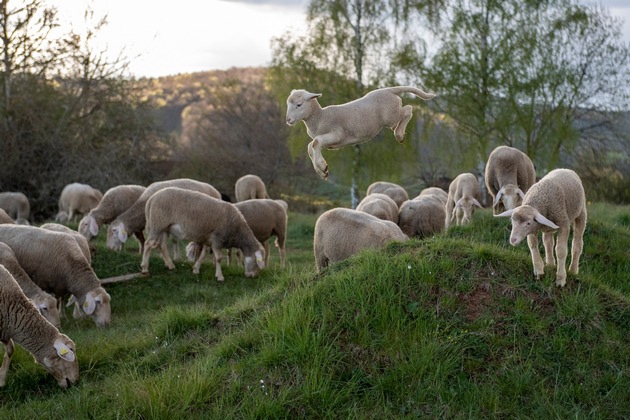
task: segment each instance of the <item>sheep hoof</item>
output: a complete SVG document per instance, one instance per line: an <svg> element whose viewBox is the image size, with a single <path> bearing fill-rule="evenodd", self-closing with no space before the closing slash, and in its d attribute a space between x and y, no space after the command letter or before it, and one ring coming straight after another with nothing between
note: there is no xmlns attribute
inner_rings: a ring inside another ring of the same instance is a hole
<svg viewBox="0 0 630 420"><path fill-rule="evenodd" d="M222 282L224 281L224 278L222 277L218 278L220 277L217 277L217 281Z"/></svg>

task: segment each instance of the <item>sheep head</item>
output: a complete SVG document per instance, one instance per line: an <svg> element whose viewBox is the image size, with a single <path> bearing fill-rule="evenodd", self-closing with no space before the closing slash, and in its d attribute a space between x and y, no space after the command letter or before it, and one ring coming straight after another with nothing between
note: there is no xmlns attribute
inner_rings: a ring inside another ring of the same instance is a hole
<svg viewBox="0 0 630 420"><path fill-rule="evenodd" d="M495 216L496 217L511 217L512 227L510 238L510 244L514 246L518 245L521 241L531 234L537 234L540 229L544 226L548 228L555 229L559 228L556 224L545 217L535 208L528 205L521 205L515 209L509 210Z"/></svg>
<svg viewBox="0 0 630 420"><path fill-rule="evenodd" d="M261 269L264 268L264 250L261 245L258 250L255 251L253 255L245 256L245 277L256 277Z"/></svg>
<svg viewBox="0 0 630 420"><path fill-rule="evenodd" d="M66 388L70 385L76 383L79 377L79 369L78 362L75 351L75 344L70 338L63 334L58 334L54 341L45 350L46 354L39 359L36 356L36 361L42 365L48 372L54 376L58 383L62 388Z"/></svg>
<svg viewBox="0 0 630 420"><path fill-rule="evenodd" d="M88 215L80 220L78 228L79 233L85 237L88 241L97 236L98 235L99 227L95 220L93 216Z"/></svg>
<svg viewBox="0 0 630 420"><path fill-rule="evenodd" d="M299 121L308 119L312 111L314 103L317 103L317 99L323 94L319 93L311 93L305 90L301 89L299 90L292 90L287 100L287 106L286 123L291 126L296 125Z"/></svg>
<svg viewBox="0 0 630 420"><path fill-rule="evenodd" d="M111 318L110 295L101 287L97 287L97 288L87 293L81 307L82 312L91 317L97 326L101 327L109 325Z"/></svg>
<svg viewBox="0 0 630 420"><path fill-rule="evenodd" d="M128 238L128 234L124 224L119 221L113 221L109 226L107 234L107 247L113 250L120 251L123 245Z"/></svg>
<svg viewBox="0 0 630 420"><path fill-rule="evenodd" d="M452 212L463 211L462 225L465 225L471 222L474 211L474 207L484 208L478 201L478 200L473 197L462 197L456 202L454 208Z"/></svg>
<svg viewBox="0 0 630 420"><path fill-rule="evenodd" d="M493 205L493 211L495 215L500 213L506 210L511 210L521 205L524 195L523 191L515 185L511 184L507 184L500 189L497 194L494 200Z"/></svg>

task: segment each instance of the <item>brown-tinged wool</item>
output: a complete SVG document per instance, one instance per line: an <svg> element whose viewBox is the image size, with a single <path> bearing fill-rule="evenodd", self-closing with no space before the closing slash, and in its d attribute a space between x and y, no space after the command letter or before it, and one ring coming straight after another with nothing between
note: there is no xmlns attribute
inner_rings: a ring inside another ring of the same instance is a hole
<svg viewBox="0 0 630 420"><path fill-rule="evenodd" d="M399 218L398 213L398 204L388 195L381 193L372 193L365 196L357 206L356 210L365 212L383 220L387 220L397 224Z"/></svg>
<svg viewBox="0 0 630 420"><path fill-rule="evenodd" d="M64 225L57 223L46 223L42 225L41 224L40 228L56 232L65 233L71 235L75 239L88 263L91 264L91 254L89 244L86 238L78 232Z"/></svg>
<svg viewBox="0 0 630 420"><path fill-rule="evenodd" d="M235 184L235 193L236 201L239 202L251 199L265 199L269 198L267 193L265 184L259 176L250 174L240 177Z"/></svg>
<svg viewBox="0 0 630 420"><path fill-rule="evenodd" d="M0 208L0 224L15 224L15 221L7 214L5 210Z"/></svg>
<svg viewBox="0 0 630 420"><path fill-rule="evenodd" d="M65 186L60 195L58 204L59 210L55 221L61 222L72 221L77 214L85 215L98 205L103 196L102 192L94 188L89 185L75 182Z"/></svg>
<svg viewBox="0 0 630 420"><path fill-rule="evenodd" d="M401 186L397 184L389 182L381 181L376 181L369 185L366 192L366 196L375 193L381 193L387 195L396 203L399 208L403 203L409 199L408 192Z"/></svg>
<svg viewBox="0 0 630 420"><path fill-rule="evenodd" d="M536 175L534 166L531 160L526 154L515 148L506 146L499 146L490 153L486 166L485 173L485 181L487 189L493 198L493 212L495 215L504 211L515 208L522 203L522 199L519 190L521 194L525 194L536 181ZM495 199L501 190L501 198L498 200Z"/></svg>
<svg viewBox="0 0 630 420"><path fill-rule="evenodd" d="M404 203L400 208L398 224L403 232L410 237L422 238L440 233L445 230L445 221L446 215L445 206L438 196L426 193Z"/></svg>
<svg viewBox="0 0 630 420"><path fill-rule="evenodd" d="M4 210L9 217L16 222L22 224L28 224L28 220L30 215L30 203L26 195L20 192L2 192L0 195L0 209ZM9 223L8 220L2 223Z"/></svg>
<svg viewBox="0 0 630 420"><path fill-rule="evenodd" d="M428 187L424 189L423 189L418 196L418 197L428 195L432 195L436 196L445 206L448 200L448 193L444 190L442 188L436 187Z"/></svg>

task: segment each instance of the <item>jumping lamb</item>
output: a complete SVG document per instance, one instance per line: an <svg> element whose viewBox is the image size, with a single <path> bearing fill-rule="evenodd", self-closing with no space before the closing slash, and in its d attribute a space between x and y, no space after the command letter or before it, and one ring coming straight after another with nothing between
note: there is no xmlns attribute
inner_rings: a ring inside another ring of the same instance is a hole
<svg viewBox="0 0 630 420"><path fill-rule="evenodd" d="M405 241L409 239L394 222L382 220L369 214L355 210L343 208L336 208L324 212L316 221L314 236L314 253L317 271L320 272L330 264L348 259L353 255L364 249L373 248L380 248L392 241Z"/></svg>
<svg viewBox="0 0 630 420"><path fill-rule="evenodd" d="M4 192L0 194L0 209L4 210L12 220L19 224L29 224L28 220L30 215L30 203L26 195L20 192Z"/></svg>
<svg viewBox="0 0 630 420"><path fill-rule="evenodd" d="M422 238L440 233L445 230L445 223L446 215L445 206L438 196L431 194L420 195L412 200L407 201L400 207L398 224L403 232L410 237Z"/></svg>
<svg viewBox="0 0 630 420"><path fill-rule="evenodd" d="M260 176L249 174L243 176L236 181L235 186L235 193L236 201L240 202L251 199L265 199L269 198L267 194L266 187Z"/></svg>
<svg viewBox="0 0 630 420"><path fill-rule="evenodd" d="M432 99L435 95L410 86L396 86L383 88L372 91L360 98L348 103L337 105L333 105L322 108L317 99L323 95L319 93L311 93L305 90L292 90L287 100L287 108L286 121L288 125L292 126L304 120L309 137L313 139L308 146L308 154L312 161L315 171L325 180L328 176L328 166L322 155L321 149L335 149L368 141L377 135L384 126L392 129L398 142L402 143L407 125L412 117L413 108L410 104L403 106L400 94L408 92L425 100Z"/></svg>
<svg viewBox="0 0 630 420"><path fill-rule="evenodd" d="M243 216L234 204L228 203L199 192L173 187L168 187L157 192L146 202L146 222L147 234L141 267L143 273L148 273L149 257L152 249L159 247L166 265L171 270L175 268L165 244L169 234L181 240L192 241L203 248L193 266L193 273L199 273L201 263L209 246L215 257L215 274L218 281L225 281L221 270L222 248L239 248L245 257L245 277L255 277L260 269L264 267L264 249L254 235Z"/></svg>
<svg viewBox="0 0 630 420"><path fill-rule="evenodd" d="M356 209L358 211L362 211L372 215L382 220L387 220L397 224L399 219L397 203L389 196L381 193L372 193L365 196L358 205Z"/></svg>
<svg viewBox="0 0 630 420"><path fill-rule="evenodd" d="M87 214L98 205L103 196L102 192L87 184L77 183L72 183L65 186L60 195L58 206L59 210L55 219L56 222L63 223L74 220L77 214Z"/></svg>
<svg viewBox="0 0 630 420"><path fill-rule="evenodd" d="M389 182L381 181L377 181L369 185L366 192L366 196L375 193L381 193L386 195L393 199L396 203L399 208L403 203L409 199L408 192L401 186L397 184Z"/></svg>
<svg viewBox="0 0 630 420"><path fill-rule="evenodd" d="M516 246L526 237L533 263L534 275L538 279L544 275L544 264L538 248L538 231L542 231L543 242L545 250L545 263L549 266L556 265L553 252L554 240L554 231L558 230L555 251L557 261L556 285L562 287L566 285L566 264L568 241L571 226L573 226L573 234L569 272L578 275L579 267L579 261L583 247L583 235L586 227L587 217L585 194L581 180L575 172L569 169L555 169L533 185L525 195L522 205L497 215L497 217L511 217L512 227L510 238L511 245Z"/></svg>
<svg viewBox="0 0 630 420"><path fill-rule="evenodd" d="M466 225L472 220L472 216L474 212L474 207L483 208L479 201L481 192L478 180L472 173L464 173L457 176L451 183L449 187L448 198L446 206L446 212L445 227L448 228L455 219L458 225Z"/></svg>
<svg viewBox="0 0 630 420"><path fill-rule="evenodd" d="M60 333L58 329L44 318L23 293L16 281L7 269L0 265L0 341L5 345L5 353L0 371L0 387L5 385L8 371L14 350L14 341L32 354L36 362L44 367L57 381L62 388L66 388L71 384L76 383L79 377L79 369L74 342L67 336Z"/></svg>
<svg viewBox="0 0 630 420"><path fill-rule="evenodd" d="M493 196L493 214L496 215L506 210L514 209L520 205L525 194L528 190L536 181L536 175L534 166L531 160L526 154L515 148L504 146L499 146L493 150L489 156L486 166L485 173L485 181L488 192Z"/></svg>

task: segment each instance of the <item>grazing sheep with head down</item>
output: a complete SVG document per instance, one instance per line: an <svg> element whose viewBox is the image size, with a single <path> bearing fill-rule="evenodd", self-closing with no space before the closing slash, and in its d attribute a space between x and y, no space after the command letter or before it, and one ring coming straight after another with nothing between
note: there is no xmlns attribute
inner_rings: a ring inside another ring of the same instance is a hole
<svg viewBox="0 0 630 420"><path fill-rule="evenodd" d="M464 173L457 176L451 183L449 187L448 198L446 206L446 212L445 227L448 228L453 221L456 220L457 225L467 225L471 221L475 206L481 208L483 207L478 201L481 194L479 183L474 175L470 173Z"/></svg>
<svg viewBox="0 0 630 420"><path fill-rule="evenodd" d="M36 362L44 367L57 381L62 388L66 388L77 381L79 377L79 369L74 342L44 318L23 293L16 281L7 269L0 265L0 341L5 345L5 353L0 371L0 386L5 386L8 371L14 350L14 342L20 345L32 354Z"/></svg>
<svg viewBox="0 0 630 420"><path fill-rule="evenodd" d="M416 198L423 196L430 195L432 195L438 198L445 206L448 200L448 193L441 188L437 187L428 187L424 189L420 192L420 193Z"/></svg>
<svg viewBox="0 0 630 420"><path fill-rule="evenodd" d="M315 226L314 239L314 253L317 271L320 272L330 264L347 259L364 249L373 248L380 248L392 241L405 241L409 239L395 223L381 219L366 213L355 210L343 208L337 208L326 211L318 218Z"/></svg>
<svg viewBox="0 0 630 420"><path fill-rule="evenodd" d="M509 242L514 246L518 245L525 237L527 239L536 278L540 278L544 273L544 264L539 252L538 243L538 231L542 231L546 264L550 266L556 265L553 254L554 236L554 231L558 230L555 252L557 259L556 285L562 287L566 284L566 264L568 241L571 226L573 226L573 237L571 249L571 262L569 268L569 273L578 274L579 268L579 261L583 246L583 235L586 227L587 217L585 194L581 180L574 171L567 169L557 169L550 172L538 182L533 185L525 195L522 205L497 215L497 217L506 217L511 216L512 228Z"/></svg>
<svg viewBox="0 0 630 420"><path fill-rule="evenodd" d="M26 195L20 192L4 192L0 194L0 209L4 210L10 218L19 224L29 224L28 220L30 215L30 204Z"/></svg>
<svg viewBox="0 0 630 420"><path fill-rule="evenodd" d="M375 137L384 126L392 129L398 142L403 143L406 127L412 116L413 107L409 105L403 106L400 94L408 92L425 100L432 99L435 95L410 86L399 86L378 89L370 92L361 98L344 104L321 107L317 100L322 94L308 92L302 89L298 90L292 90L287 100L287 108L286 121L288 125L292 126L303 120L309 136L313 139L308 146L308 154L312 161L315 170L322 178L327 179L328 175L328 166L321 153L321 149L336 149L346 146L365 142Z"/></svg>
<svg viewBox="0 0 630 420"><path fill-rule="evenodd" d="M96 207L104 195L98 190L86 184L78 183L72 183L65 186L60 195L58 206L59 206L59 211L55 219L56 222L65 223L63 222L73 221L77 214L87 215L92 209Z"/></svg>
<svg viewBox="0 0 630 420"><path fill-rule="evenodd" d="M445 228L445 221L446 215L445 206L438 196L430 194L425 194L405 202L401 207L399 213L399 220L398 224L403 232L410 237L422 238L442 232Z"/></svg>
<svg viewBox="0 0 630 420"><path fill-rule="evenodd" d="M388 220L394 223L398 224L398 205L394 200L387 195L380 193L372 193L365 196L358 205L356 209L358 211L362 211L372 215L382 220Z"/></svg>
<svg viewBox="0 0 630 420"><path fill-rule="evenodd" d="M488 192L493 196L493 214L498 214L504 211L513 209L520 205L524 196L527 191L536 181L536 175L534 166L529 157L518 149L506 146L499 146L493 150L489 156L486 166L485 173L485 181Z"/></svg>
<svg viewBox="0 0 630 420"><path fill-rule="evenodd" d="M256 175L249 174L243 176L236 181L235 186L235 193L236 201L240 202L251 199L265 199L269 198L267 194L266 188L264 183L260 177Z"/></svg>
<svg viewBox="0 0 630 420"><path fill-rule="evenodd" d="M410 198L406 190L401 186L397 184L389 182L381 181L377 181L369 185L366 192L366 195L370 195L374 193L381 193L387 195L395 201L398 207L399 207Z"/></svg>
<svg viewBox="0 0 630 420"><path fill-rule="evenodd" d="M56 223L46 223L40 226L40 228L52 231L64 233L71 235L76 241L84 255L89 264L91 265L91 253L89 245L85 237L78 232L64 225Z"/></svg>
<svg viewBox="0 0 630 420"><path fill-rule="evenodd" d="M148 273L150 251L159 246L166 265L171 270L175 268L165 244L169 234L181 240L187 240L195 243L202 248L193 266L193 273L199 273L201 263L209 246L215 256L215 274L218 281L224 280L221 268L222 248L239 248L245 257L245 277L255 277L260 269L264 267L264 249L258 241L242 215L235 205L198 192L174 187L170 187L161 190L152 195L146 203L146 219L147 237L141 267L143 273Z"/></svg>

